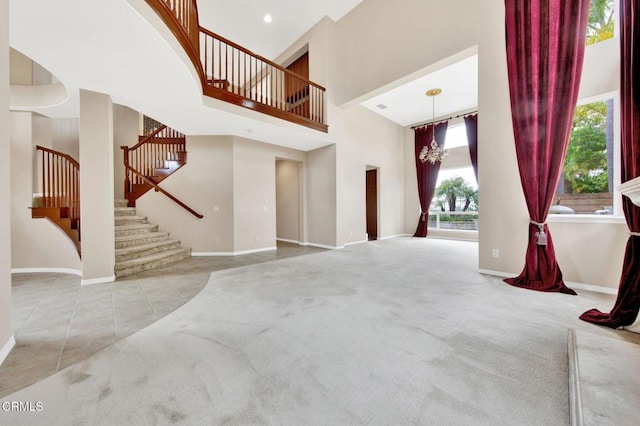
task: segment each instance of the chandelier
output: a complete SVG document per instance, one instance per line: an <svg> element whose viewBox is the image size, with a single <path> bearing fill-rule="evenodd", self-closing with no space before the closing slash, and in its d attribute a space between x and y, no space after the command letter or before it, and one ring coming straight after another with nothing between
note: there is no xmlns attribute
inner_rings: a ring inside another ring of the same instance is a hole
<svg viewBox="0 0 640 426"><path fill-rule="evenodd" d="M438 88L434 88L427 91L425 94L432 98L432 114L433 135L430 149L426 144L422 149L419 155L419 158L422 163L428 161L432 164L442 161L448 154L446 150L438 145L435 138L435 96L441 94L442 90Z"/></svg>

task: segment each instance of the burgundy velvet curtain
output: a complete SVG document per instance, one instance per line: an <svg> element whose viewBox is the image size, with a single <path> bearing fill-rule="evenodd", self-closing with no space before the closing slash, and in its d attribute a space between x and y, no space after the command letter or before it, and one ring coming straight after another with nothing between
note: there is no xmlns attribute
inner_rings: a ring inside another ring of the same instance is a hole
<svg viewBox="0 0 640 426"><path fill-rule="evenodd" d="M621 81L620 95L621 99L621 181L624 182L640 176L640 84L634 81L634 76L640 75L640 3L636 0L620 0ZM589 310L580 316L582 320L614 328L631 325L638 315L640 305L640 207L634 205L627 197L623 197L623 207L627 224L632 234L627 243L617 299L611 313L603 313L596 309Z"/></svg>
<svg viewBox="0 0 640 426"><path fill-rule="evenodd" d="M528 242L524 269L518 277L505 279L508 284L533 290L576 294L565 286L555 255L552 239L545 221L555 192L566 152L576 104L584 55L586 30L590 0L505 0L506 10L506 36L508 75L516 152L522 186L531 221L528 227Z"/></svg>
<svg viewBox="0 0 640 426"><path fill-rule="evenodd" d="M435 191L435 187L441 163L437 161L434 165L429 162L422 163L418 156L424 146L428 146L430 149L434 128L433 124L428 126L415 129L415 159L417 176L418 192L421 210L417 228L414 237L426 237L428 230L428 211ZM440 146L444 146L448 126L448 122L445 122L435 125L435 131L436 141Z"/></svg>
<svg viewBox="0 0 640 426"><path fill-rule="evenodd" d="M478 181L478 171L477 148L477 114L473 115L469 115L464 118L465 122L466 133L469 149L471 162L476 179L476 184Z"/></svg>

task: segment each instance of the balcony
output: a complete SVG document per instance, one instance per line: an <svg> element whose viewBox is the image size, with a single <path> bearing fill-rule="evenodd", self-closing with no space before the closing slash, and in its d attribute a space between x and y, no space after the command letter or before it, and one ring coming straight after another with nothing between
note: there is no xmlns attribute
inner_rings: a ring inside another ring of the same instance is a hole
<svg viewBox="0 0 640 426"><path fill-rule="evenodd" d="M254 53L235 43L199 26L197 5L195 0L146 0L176 37L192 62L200 78L204 95L327 133L328 129L325 118L325 88L292 71Z"/></svg>

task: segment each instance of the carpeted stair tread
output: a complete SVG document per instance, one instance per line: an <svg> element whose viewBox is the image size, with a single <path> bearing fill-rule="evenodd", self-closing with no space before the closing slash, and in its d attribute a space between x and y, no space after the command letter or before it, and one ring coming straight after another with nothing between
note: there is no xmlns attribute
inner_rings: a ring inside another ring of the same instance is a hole
<svg viewBox="0 0 640 426"><path fill-rule="evenodd" d="M132 216L136 215L136 208L134 207L115 207L114 209L115 217L126 216Z"/></svg>
<svg viewBox="0 0 640 426"><path fill-rule="evenodd" d="M115 237L115 249L121 249L126 247L130 247L143 244L148 244L154 242L166 240L169 236L169 232L159 231L151 232L138 234L119 236Z"/></svg>
<svg viewBox="0 0 640 426"><path fill-rule="evenodd" d="M136 234L141 234L153 232L158 230L158 225L146 223L133 223L135 224L117 225L114 227L116 236L120 236Z"/></svg>
<svg viewBox="0 0 640 426"><path fill-rule="evenodd" d="M114 270L117 277L120 277L140 272L160 266L175 262L186 258L190 256L191 250L190 248L181 248L172 249L122 262L116 262Z"/></svg>
<svg viewBox="0 0 640 426"><path fill-rule="evenodd" d="M152 254L170 250L180 247L180 241L173 239L167 239L159 241L153 242L145 244L141 244L133 246L125 247L115 250L115 255L117 263Z"/></svg>
<svg viewBox="0 0 640 426"><path fill-rule="evenodd" d="M138 223L145 223L148 217L144 216L134 215L125 215L123 216L115 216L115 221L116 225L120 225Z"/></svg>

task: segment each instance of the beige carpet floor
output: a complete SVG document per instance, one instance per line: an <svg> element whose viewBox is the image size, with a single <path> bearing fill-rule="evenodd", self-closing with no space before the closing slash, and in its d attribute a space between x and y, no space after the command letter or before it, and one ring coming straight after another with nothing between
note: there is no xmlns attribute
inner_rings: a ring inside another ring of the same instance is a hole
<svg viewBox="0 0 640 426"><path fill-rule="evenodd" d="M203 290L188 303L153 324L54 375L2 400L41 403L41 411L0 413L0 424L87 424L311 424L556 425L569 424L567 330L571 328L617 339L634 341L635 334L604 329L577 320L580 313L589 308L609 309L614 297L581 291L578 296L532 292L505 285L500 279L477 273L477 243L424 239L400 238L354 246L345 249L214 272Z"/></svg>

